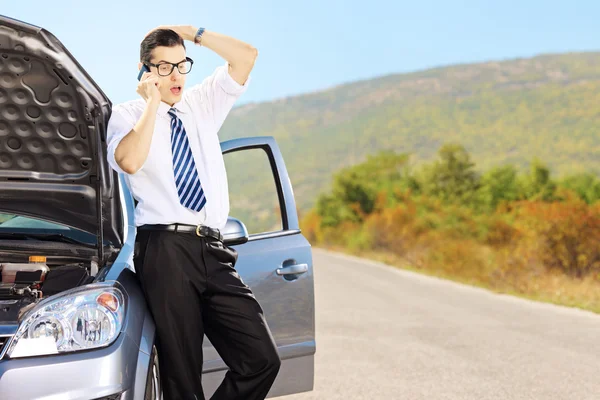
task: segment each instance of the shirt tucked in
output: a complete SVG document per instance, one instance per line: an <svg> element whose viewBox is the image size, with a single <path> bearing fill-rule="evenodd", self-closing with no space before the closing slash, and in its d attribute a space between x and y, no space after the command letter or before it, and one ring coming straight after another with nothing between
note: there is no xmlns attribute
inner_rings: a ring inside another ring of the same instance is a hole
<svg viewBox="0 0 600 400"><path fill-rule="evenodd" d="M108 161L112 168L123 175L133 196L138 202L135 212L135 223L137 227L146 224L167 224L178 223L196 225L201 224L220 229L224 228L229 212L229 198L226 172L218 135L219 130L238 97L247 89L249 78L245 85L238 84L228 73L228 63L215 69L213 74L198 84L184 91L181 101L173 105L185 128L198 173L207 201L205 206L197 212L183 206L180 202L174 177L171 147L171 118L168 113L171 108L168 104L161 102L157 112L155 127L148 156L142 167L133 174L126 174L115 161L115 151L119 143L133 128L141 116L146 106L146 102L142 98L117 105L113 109L107 130Z"/></svg>

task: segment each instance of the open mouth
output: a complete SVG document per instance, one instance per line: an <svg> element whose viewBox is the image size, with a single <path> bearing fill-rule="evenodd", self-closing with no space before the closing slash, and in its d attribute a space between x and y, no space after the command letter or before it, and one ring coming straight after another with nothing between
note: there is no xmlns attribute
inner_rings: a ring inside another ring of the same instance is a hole
<svg viewBox="0 0 600 400"><path fill-rule="evenodd" d="M181 94L182 88L181 86L173 86L175 87L171 87L170 90L172 94L177 95Z"/></svg>

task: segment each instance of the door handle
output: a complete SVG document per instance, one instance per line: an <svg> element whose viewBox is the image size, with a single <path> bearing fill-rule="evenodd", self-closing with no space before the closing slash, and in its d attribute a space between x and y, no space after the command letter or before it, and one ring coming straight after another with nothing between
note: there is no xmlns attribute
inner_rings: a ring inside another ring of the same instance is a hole
<svg viewBox="0 0 600 400"><path fill-rule="evenodd" d="M277 275L296 275L304 273L308 271L308 264L298 264L294 265L288 266L282 268L278 268L276 271Z"/></svg>

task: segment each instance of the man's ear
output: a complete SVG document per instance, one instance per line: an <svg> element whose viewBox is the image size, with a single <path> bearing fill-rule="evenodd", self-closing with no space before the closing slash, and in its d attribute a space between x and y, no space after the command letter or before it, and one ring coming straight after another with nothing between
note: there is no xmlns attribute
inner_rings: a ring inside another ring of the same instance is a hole
<svg viewBox="0 0 600 400"><path fill-rule="evenodd" d="M140 62L138 64L138 71L141 70L143 64Z"/></svg>

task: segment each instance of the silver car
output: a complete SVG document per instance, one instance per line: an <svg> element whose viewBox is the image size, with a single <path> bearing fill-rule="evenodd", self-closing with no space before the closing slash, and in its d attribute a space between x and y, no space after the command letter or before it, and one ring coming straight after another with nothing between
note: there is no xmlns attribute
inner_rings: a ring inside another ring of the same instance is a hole
<svg viewBox="0 0 600 400"><path fill-rule="evenodd" d="M133 222L134 201L123 179L109 167L106 161L106 127L111 111L111 102L65 47L47 30L0 15L0 264L3 280L0 284L0 400L49 399L160 399L160 365L155 348L155 327L136 278L132 262L136 232ZM266 161L260 172L269 175L277 205L274 209L245 213L244 222L230 216L224 232L225 241L239 252L237 268L244 281L251 287L264 309L282 360L282 366L269 398L313 389L315 343L314 290L311 246L300 231L293 192L283 159L275 140L270 137L253 137L222 142L226 163L229 157L260 152ZM203 380L207 398L213 393L228 368L205 336ZM248 231L255 215L275 217L281 223L273 229ZM238 162L241 171L228 171L232 204L237 197L230 178L251 170Z"/></svg>

